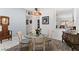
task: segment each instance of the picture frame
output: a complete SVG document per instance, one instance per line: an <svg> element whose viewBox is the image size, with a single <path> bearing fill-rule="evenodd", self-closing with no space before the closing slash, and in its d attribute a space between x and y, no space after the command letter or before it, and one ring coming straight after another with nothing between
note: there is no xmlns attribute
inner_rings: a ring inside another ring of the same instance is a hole
<svg viewBox="0 0 79 59"><path fill-rule="evenodd" d="M30 24L32 24L32 20L30 20Z"/></svg>
<svg viewBox="0 0 79 59"><path fill-rule="evenodd" d="M49 24L49 16L45 16L43 17L42 18L42 24Z"/></svg>
<svg viewBox="0 0 79 59"><path fill-rule="evenodd" d="M26 20L26 25L30 24L29 23L29 20L27 18Z"/></svg>

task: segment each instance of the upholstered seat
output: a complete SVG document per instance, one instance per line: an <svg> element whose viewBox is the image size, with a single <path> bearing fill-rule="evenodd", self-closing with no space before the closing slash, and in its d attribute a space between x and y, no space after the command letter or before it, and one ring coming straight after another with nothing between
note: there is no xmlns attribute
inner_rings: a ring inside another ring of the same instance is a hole
<svg viewBox="0 0 79 59"><path fill-rule="evenodd" d="M25 44L29 42L29 40L27 39L21 39L23 40L19 43L25 43Z"/></svg>

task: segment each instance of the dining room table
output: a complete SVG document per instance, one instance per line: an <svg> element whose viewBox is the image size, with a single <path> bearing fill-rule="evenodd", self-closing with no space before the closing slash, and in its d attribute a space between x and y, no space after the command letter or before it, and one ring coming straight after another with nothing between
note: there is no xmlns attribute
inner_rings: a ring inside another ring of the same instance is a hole
<svg viewBox="0 0 79 59"><path fill-rule="evenodd" d="M31 50L35 51L35 43L37 43L43 41L43 51L45 51L47 45L48 47L49 45L50 40L51 41L46 35L42 34L38 36L37 35L29 34L24 36L29 39L29 50Z"/></svg>

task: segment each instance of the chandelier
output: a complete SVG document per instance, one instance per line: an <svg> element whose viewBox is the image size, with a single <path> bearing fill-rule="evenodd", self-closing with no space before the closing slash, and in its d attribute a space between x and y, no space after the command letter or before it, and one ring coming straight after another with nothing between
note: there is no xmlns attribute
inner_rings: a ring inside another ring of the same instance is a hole
<svg viewBox="0 0 79 59"><path fill-rule="evenodd" d="M33 16L41 16L42 15L41 11L38 10L38 8L35 8L35 9L32 13Z"/></svg>

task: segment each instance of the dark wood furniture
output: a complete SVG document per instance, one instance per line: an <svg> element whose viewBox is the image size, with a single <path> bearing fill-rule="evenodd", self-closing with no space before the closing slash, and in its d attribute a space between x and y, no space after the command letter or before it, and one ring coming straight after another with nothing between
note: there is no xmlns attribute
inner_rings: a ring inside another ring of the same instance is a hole
<svg viewBox="0 0 79 59"><path fill-rule="evenodd" d="M12 39L12 31L10 30L8 30L9 22L9 17L5 16L0 16L0 26L2 27L2 31L0 31L0 40L2 44L2 40L5 39Z"/></svg>
<svg viewBox="0 0 79 59"><path fill-rule="evenodd" d="M64 40L67 44L69 46L73 49L71 50L77 49L75 50L79 50L79 34L75 34L64 32L63 31L62 39L62 43Z"/></svg>

